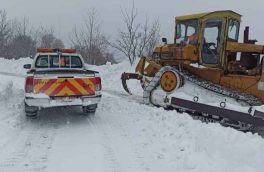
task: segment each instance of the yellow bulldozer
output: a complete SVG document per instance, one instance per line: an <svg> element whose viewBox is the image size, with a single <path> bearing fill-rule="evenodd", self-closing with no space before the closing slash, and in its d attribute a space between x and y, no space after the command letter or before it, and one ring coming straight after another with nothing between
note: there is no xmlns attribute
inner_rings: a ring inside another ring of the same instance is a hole
<svg viewBox="0 0 264 172"><path fill-rule="evenodd" d="M170 94L181 87L184 87L185 81L192 82L198 86L218 94L231 98L248 106L248 112L242 112L238 110L225 108L225 102L221 102L218 107L200 103L198 97L194 97L192 101L173 97L164 99L167 108L173 108L179 111L183 111L196 116L216 117L218 121L224 125L229 125L234 126L241 130L248 129L253 126L264 126L264 113L258 110L262 105L264 101L264 65L263 61L264 45L257 45L255 40L249 39L249 26L244 29L244 39L243 43L239 43L239 35L241 15L228 9L227 11L217 11L176 17L175 34L174 43L168 45L166 37L162 39L164 45L155 48L151 57L141 57L136 67L135 73L123 73L121 77L123 86L126 91L131 94L126 81L130 79L136 79L140 80L144 90L143 97L145 103L150 104L159 105L153 103L151 96L153 91L159 86L166 94Z"/></svg>

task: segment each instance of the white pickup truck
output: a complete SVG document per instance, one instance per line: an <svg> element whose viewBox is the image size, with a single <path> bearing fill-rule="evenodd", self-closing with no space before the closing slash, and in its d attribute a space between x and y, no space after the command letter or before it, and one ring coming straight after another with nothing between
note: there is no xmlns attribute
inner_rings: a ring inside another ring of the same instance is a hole
<svg viewBox="0 0 264 172"><path fill-rule="evenodd" d="M25 82L25 112L27 116L36 116L41 108L55 107L60 106L82 106L84 114L95 113L98 104L101 98L101 79L98 72L86 69L83 59L80 54L76 53L76 49L63 49L41 48L38 49L32 64L25 64L24 68L28 70Z"/></svg>

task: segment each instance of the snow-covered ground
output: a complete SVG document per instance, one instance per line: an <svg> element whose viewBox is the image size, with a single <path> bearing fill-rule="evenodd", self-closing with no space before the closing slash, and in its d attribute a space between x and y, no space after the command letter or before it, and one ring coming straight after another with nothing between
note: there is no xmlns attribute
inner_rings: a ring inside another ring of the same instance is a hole
<svg viewBox="0 0 264 172"><path fill-rule="evenodd" d="M171 172L177 171L182 172L230 172L262 172L264 167L264 140L256 134L243 133L230 128L223 127L218 124L205 124L193 119L186 114L179 114L174 111L166 111L162 109L141 104L142 100L142 90L136 80L129 82L133 96L129 96L123 91L120 80L121 72L135 70L127 63L112 65L108 64L100 67L90 66L90 68L100 71L103 81L103 97L95 116L86 117L81 114L80 108L56 108L43 110L37 119L29 119L25 117L23 110L23 92L25 71L22 64L31 63L31 59L9 60L0 59L0 172L22 172L26 171L57 172L61 171L66 172L90 172L136 172L151 171L158 172L162 171ZM202 92L193 88L195 92ZM211 96L209 92L204 94Z"/></svg>

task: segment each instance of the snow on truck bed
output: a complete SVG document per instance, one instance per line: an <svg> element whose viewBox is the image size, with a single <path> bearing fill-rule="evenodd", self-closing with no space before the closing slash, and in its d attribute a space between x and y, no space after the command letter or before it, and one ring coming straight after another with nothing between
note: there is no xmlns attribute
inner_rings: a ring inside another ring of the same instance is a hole
<svg viewBox="0 0 264 172"><path fill-rule="evenodd" d="M125 71L133 71L134 67L125 62L115 65L107 64L103 66L89 66L89 68L97 70L101 73L103 84L103 97L95 116L86 117L81 114L80 108L56 108L43 110L37 119L28 119L24 116L23 107L23 92L24 80L22 76L27 72L23 69L23 64L31 62L31 59L10 60L0 59L0 156L0 171L14 172L33 171L53 172L58 171L68 172L77 171L90 171L95 172L108 171L131 172L153 171L158 172L162 171L171 172L205 172L209 171L220 172L226 171L253 172L262 172L264 167L264 140L256 134L243 133L230 128L223 127L218 124L205 124L193 119L185 114L179 114L174 111L166 111L162 109L141 104L142 100L142 90L137 81L129 81L129 85L134 95L130 97L123 91L120 80L121 73Z"/></svg>

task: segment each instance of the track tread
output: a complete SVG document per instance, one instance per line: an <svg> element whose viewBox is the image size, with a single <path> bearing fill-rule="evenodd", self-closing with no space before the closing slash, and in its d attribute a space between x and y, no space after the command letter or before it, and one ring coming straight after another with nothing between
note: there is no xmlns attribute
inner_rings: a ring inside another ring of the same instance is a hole
<svg viewBox="0 0 264 172"><path fill-rule="evenodd" d="M229 88L218 85L213 83L209 81L204 80L192 74L185 70L180 70L174 67L168 66L164 66L158 71L147 86L145 87L143 95L143 102L146 104L151 104L155 106L160 106L155 104L152 101L152 92L159 86L159 82L160 78L164 71L169 70L171 70L177 73L182 77L183 81L183 83L185 79L192 83L193 83L203 88L213 92L219 94L235 99L237 101L243 102L251 106L258 106L263 104L259 99L249 94L236 91ZM250 125L238 122L239 124L240 125L234 124L236 129L240 130L247 130L251 128L252 126ZM220 121L217 121L223 125L234 127L233 124L231 124L227 122L225 122L229 120L224 120Z"/></svg>

